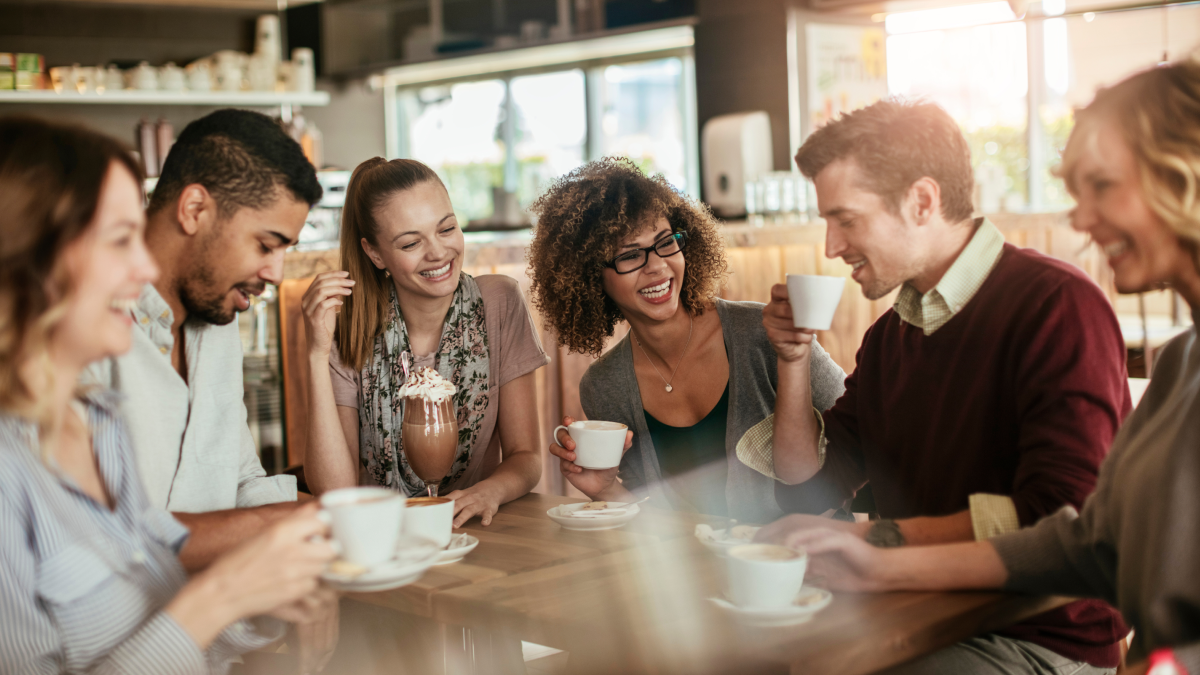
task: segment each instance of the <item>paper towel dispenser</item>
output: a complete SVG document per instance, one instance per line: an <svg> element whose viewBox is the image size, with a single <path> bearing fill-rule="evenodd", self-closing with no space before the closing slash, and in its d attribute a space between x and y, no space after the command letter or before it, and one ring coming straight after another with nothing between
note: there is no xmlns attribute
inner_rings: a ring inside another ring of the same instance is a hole
<svg viewBox="0 0 1200 675"><path fill-rule="evenodd" d="M725 217L745 215L745 183L773 170L773 150L769 115L764 111L752 111L713 117L705 123L702 134L703 185L705 200L717 215Z"/></svg>

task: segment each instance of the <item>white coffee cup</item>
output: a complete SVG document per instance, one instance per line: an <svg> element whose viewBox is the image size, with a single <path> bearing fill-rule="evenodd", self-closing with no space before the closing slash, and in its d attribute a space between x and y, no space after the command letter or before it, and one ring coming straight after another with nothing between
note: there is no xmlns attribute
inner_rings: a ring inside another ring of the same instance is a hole
<svg viewBox="0 0 1200 675"><path fill-rule="evenodd" d="M376 487L353 487L329 491L320 498L322 519L331 525L334 540L342 558L349 562L369 568L392 558L395 554L405 514L405 496L388 488Z"/></svg>
<svg viewBox="0 0 1200 675"><path fill-rule="evenodd" d="M553 432L555 439L559 430L565 430L575 443L576 465L588 469L608 469L616 467L620 464L623 453L627 429L626 425L613 422L586 420L572 422L571 427L559 426Z"/></svg>
<svg viewBox="0 0 1200 675"><path fill-rule="evenodd" d="M207 60L199 60L189 65L186 70L187 74L188 87L191 91L204 92L208 92L212 90L213 85L211 71L211 66Z"/></svg>
<svg viewBox="0 0 1200 675"><path fill-rule="evenodd" d="M729 598L732 603L743 608L766 609L790 606L802 587L807 565L807 553L769 544L748 544L731 548L726 557L729 576Z"/></svg>
<svg viewBox="0 0 1200 675"><path fill-rule="evenodd" d="M84 66L83 67L75 66L74 69L78 91L85 94L97 94L97 68Z"/></svg>
<svg viewBox="0 0 1200 675"><path fill-rule="evenodd" d="M455 504L454 500L443 497L412 497L407 500L403 528L404 535L421 537L433 540L440 548L448 545L452 536L453 520Z"/></svg>
<svg viewBox="0 0 1200 675"><path fill-rule="evenodd" d="M825 276L788 274L786 279L789 299L792 309L794 327L816 330L829 330L845 286L845 278Z"/></svg>
<svg viewBox="0 0 1200 675"><path fill-rule="evenodd" d="M145 61L142 61L134 68L127 72L131 82L132 88L145 91L153 91L159 89L159 81L158 70Z"/></svg>
<svg viewBox="0 0 1200 675"><path fill-rule="evenodd" d="M105 93L113 93L123 91L125 87L125 80L123 72L116 65L110 65L105 69L104 76Z"/></svg>
<svg viewBox="0 0 1200 675"><path fill-rule="evenodd" d="M185 71L173 62L169 62L159 69L159 88L162 90L179 92L187 90Z"/></svg>
<svg viewBox="0 0 1200 675"><path fill-rule="evenodd" d="M77 68L78 64L71 66L63 66L51 68L50 71L51 82L53 87L56 92L64 94L77 94L78 92L75 68Z"/></svg>

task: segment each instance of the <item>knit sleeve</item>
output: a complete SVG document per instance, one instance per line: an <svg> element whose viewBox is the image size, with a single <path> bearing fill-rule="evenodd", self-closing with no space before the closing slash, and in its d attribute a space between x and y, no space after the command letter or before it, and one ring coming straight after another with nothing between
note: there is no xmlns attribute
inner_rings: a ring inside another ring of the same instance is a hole
<svg viewBox="0 0 1200 675"><path fill-rule="evenodd" d="M1115 550L1103 540L1100 507L1089 503L1081 516L1072 506L1065 506L1057 513L1039 522L1036 526L990 539L1009 573L1006 589L1033 594L1052 594L1100 598L1112 603L1116 603L1114 583L1117 558Z"/></svg>
<svg viewBox="0 0 1200 675"><path fill-rule="evenodd" d="M823 466L814 477L798 485L775 484L776 500L782 510L791 513L822 513L831 508L839 508L867 483L866 467L859 440L857 417L857 380L858 368L844 379L844 391L833 406L823 413L826 446ZM860 347L855 363L860 362L864 348ZM862 343L866 343L871 333L869 329Z"/></svg>
<svg viewBox="0 0 1200 675"><path fill-rule="evenodd" d="M831 408L845 391L844 382L847 376L842 369L814 337L811 348L810 371L810 386L814 408L822 412Z"/></svg>
<svg viewBox="0 0 1200 675"><path fill-rule="evenodd" d="M620 369L620 364L616 361L622 358L621 345L619 344L591 365L584 374L579 384L580 404L587 419L610 421L624 424L631 429L635 428L634 420L629 419L624 404L628 400L621 394L619 385L615 384L616 374ZM640 469L639 462L635 461L641 439L636 438L635 431L634 446L623 455L618 472L618 476L625 488L635 492L645 484L645 480Z"/></svg>
<svg viewBox="0 0 1200 675"><path fill-rule="evenodd" d="M1040 311L1030 313L1030 320L1017 330L1015 388L1018 462L1011 494L1021 525L1027 526L1067 505L1079 508L1096 485L1099 468L1121 424L1131 407L1126 376L1124 342L1110 304L1096 285L1082 276L1068 278L1043 300Z"/></svg>

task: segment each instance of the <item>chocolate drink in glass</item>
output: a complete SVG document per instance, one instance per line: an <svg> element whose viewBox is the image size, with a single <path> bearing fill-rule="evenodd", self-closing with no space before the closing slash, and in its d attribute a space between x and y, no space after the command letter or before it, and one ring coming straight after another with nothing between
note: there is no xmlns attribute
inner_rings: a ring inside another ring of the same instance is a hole
<svg viewBox="0 0 1200 675"><path fill-rule="evenodd" d="M400 393L404 396L404 411L402 423L402 441L405 455L412 470L427 485L427 492L430 497L438 497L438 486L452 468L457 453L458 441L458 426L452 399L455 387L431 368L425 368L413 374Z"/></svg>

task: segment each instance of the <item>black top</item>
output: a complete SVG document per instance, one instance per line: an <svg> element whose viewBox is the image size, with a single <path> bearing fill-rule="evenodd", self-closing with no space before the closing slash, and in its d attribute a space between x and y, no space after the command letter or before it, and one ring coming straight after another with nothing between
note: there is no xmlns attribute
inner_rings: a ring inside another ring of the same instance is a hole
<svg viewBox="0 0 1200 675"><path fill-rule="evenodd" d="M679 510L692 510L711 515L727 516L726 486L728 470L726 454L726 437L729 391L728 383L719 401L703 419L689 427L677 427L666 425L644 411L645 418L662 474L677 492L684 502L671 504L672 508Z"/></svg>

